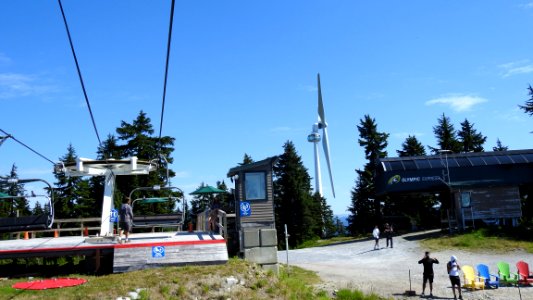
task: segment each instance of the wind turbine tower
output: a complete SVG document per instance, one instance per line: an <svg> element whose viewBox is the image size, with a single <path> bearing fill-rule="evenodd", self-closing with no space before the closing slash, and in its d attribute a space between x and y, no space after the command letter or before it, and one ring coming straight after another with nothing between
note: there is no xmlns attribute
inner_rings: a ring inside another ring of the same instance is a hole
<svg viewBox="0 0 533 300"><path fill-rule="evenodd" d="M335 194L331 167L329 149L329 143L327 133L327 123L325 117L321 91L320 74L317 74L318 92L318 122L312 125L312 133L308 135L307 141L314 144L315 172L315 192L317 192L323 197L322 186L321 172L320 165L319 152L319 148L318 143L322 140L323 149L327 164L333 197L335 197ZM318 131L322 130L322 136Z"/></svg>

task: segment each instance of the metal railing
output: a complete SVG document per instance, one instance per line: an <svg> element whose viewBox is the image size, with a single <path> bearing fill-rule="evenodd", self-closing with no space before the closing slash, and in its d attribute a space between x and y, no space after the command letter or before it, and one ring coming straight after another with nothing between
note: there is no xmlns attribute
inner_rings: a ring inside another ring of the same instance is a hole
<svg viewBox="0 0 533 300"><path fill-rule="evenodd" d="M228 237L227 224L227 220L228 214L224 211L218 208L217 220L216 218L215 224L218 230L218 234L222 235L226 241ZM196 230L201 231L210 231L209 224L209 218L211 210L209 209L199 213L197 216Z"/></svg>
<svg viewBox="0 0 533 300"><path fill-rule="evenodd" d="M55 219L52 228L48 229L38 230L21 231L13 232L12 231L10 235L11 239L20 239L23 233L25 238L27 233L27 238L35 237L36 234L41 233L53 233L55 238L61 236L61 232L79 232L80 236L89 235L90 232L100 232L100 225L101 217L94 217L90 218L81 218L59 219ZM69 223L76 223L76 226L68 227L63 227L63 225ZM94 226L96 222L98 226Z"/></svg>

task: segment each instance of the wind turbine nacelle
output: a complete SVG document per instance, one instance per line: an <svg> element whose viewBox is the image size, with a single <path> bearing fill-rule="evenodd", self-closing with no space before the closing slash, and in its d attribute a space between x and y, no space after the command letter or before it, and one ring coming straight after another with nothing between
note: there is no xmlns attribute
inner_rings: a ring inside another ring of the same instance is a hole
<svg viewBox="0 0 533 300"><path fill-rule="evenodd" d="M309 134L307 138L308 142L317 143L321 141L321 137L319 133L315 132L314 132L310 134Z"/></svg>

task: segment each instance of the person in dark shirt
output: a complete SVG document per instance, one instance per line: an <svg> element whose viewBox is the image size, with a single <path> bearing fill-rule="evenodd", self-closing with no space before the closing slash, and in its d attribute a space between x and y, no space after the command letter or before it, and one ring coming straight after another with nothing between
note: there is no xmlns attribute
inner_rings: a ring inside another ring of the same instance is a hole
<svg viewBox="0 0 533 300"><path fill-rule="evenodd" d="M385 227L384 234L386 238L386 247L389 247L389 241L390 243L390 247L393 248L393 227L387 223L386 222Z"/></svg>
<svg viewBox="0 0 533 300"><path fill-rule="evenodd" d="M432 293L433 285L434 274L433 269L433 264L439 264L439 261L435 258L431 258L430 256L430 252L426 251L425 255L422 259L418 261L419 264L423 264L424 271L423 272L423 286L422 295L424 295L426 286L426 282L430 281L429 282L430 292L430 297L433 297Z"/></svg>
<svg viewBox="0 0 533 300"><path fill-rule="evenodd" d="M125 242L129 244L129 233L131 232L133 224L133 213L131 205L131 200L129 197L125 197L123 201L122 205L119 211L119 223L120 227L124 233L125 235Z"/></svg>

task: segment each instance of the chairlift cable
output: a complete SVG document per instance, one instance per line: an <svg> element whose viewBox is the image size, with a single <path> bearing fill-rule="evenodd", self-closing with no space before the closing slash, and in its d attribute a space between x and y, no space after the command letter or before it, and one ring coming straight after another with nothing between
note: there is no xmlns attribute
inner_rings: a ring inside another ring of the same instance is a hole
<svg viewBox="0 0 533 300"><path fill-rule="evenodd" d="M30 147L24 143L17 139L12 135L1 129L0 130L0 131L7 135L6 139L7 138L9 137L15 141L28 149L54 165L56 164L51 160L35 150Z"/></svg>
<svg viewBox="0 0 533 300"><path fill-rule="evenodd" d="M90 115L92 122L93 127L95 131L100 147L102 147L102 143L97 129L93 113L90 104L87 94L83 79L77 58L71 37L68 25L66 18L61 1L62 0L58 0L63 19L68 37L71 49L77 70L77 71L83 92L85 99Z"/></svg>
<svg viewBox="0 0 533 300"><path fill-rule="evenodd" d="M161 149L161 141L163 122L165 104L166 96L167 81L168 77L168 71L170 55L171 44L172 36L173 21L174 15L175 0L172 0L171 5L170 15L169 28L167 46L167 50L165 67L164 82L163 90L162 105L160 121L159 138L159 146Z"/></svg>

